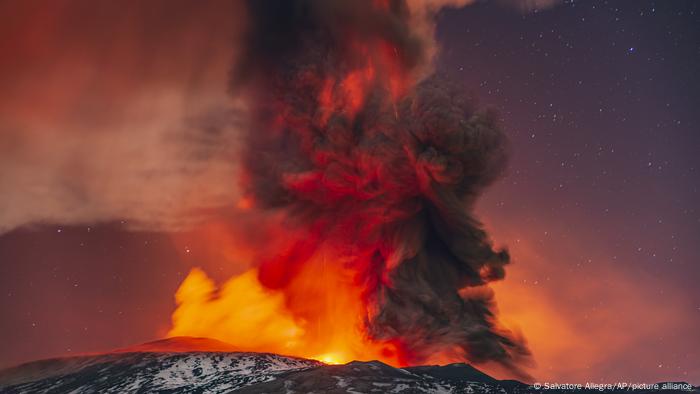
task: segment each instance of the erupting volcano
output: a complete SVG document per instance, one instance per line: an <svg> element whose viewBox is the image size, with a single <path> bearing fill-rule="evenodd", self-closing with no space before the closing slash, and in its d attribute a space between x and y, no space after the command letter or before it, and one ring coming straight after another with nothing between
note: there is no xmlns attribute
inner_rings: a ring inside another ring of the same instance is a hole
<svg viewBox="0 0 700 394"><path fill-rule="evenodd" d="M139 392L274 393L529 393L697 392L700 379L700 246L700 72L700 2L693 0L201 0L32 0L0 2L0 339L0 393L133 393Z"/></svg>
<svg viewBox="0 0 700 394"><path fill-rule="evenodd" d="M335 362L376 359L397 366L465 361L505 368L511 375L527 377L522 367L530 361L525 340L499 323L489 282L502 279L509 252L495 248L471 209L482 190L500 176L506 163L506 141L495 114L478 110L468 98L448 81L430 74L434 48L432 19L439 6L433 2L381 0L343 2L318 0L248 2L247 31L231 73L231 91L246 101L249 115L241 142L239 183L245 192L237 207L254 218L254 226L241 231L259 234L250 270L217 287L202 270L194 269L180 287L170 335L204 336L223 340L242 350L271 352Z"/></svg>

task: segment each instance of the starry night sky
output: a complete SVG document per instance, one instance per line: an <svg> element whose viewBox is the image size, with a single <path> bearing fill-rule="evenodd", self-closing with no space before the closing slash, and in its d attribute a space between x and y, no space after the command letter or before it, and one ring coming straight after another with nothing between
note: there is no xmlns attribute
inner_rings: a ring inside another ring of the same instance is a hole
<svg viewBox="0 0 700 394"><path fill-rule="evenodd" d="M697 284L700 277L700 214L698 207L700 128L700 82L697 72L700 61L700 21L697 2L598 1L575 3L523 17L484 4L445 14L439 24L439 37L444 47L441 69L463 80L484 103L499 108L512 140L512 160L509 176L490 190L481 203L482 214L496 240L511 246L516 260L509 277L551 302L557 316L566 320L577 343L569 348L574 355L581 346L601 352L600 357L579 355L578 377L602 375L611 380L624 376L660 379L663 375L698 381L700 353L700 291ZM557 332L553 327L543 327L530 340L546 342ZM508 300L501 308L533 308L524 300ZM549 365L540 357L540 368L563 368L552 361ZM601 326L619 333L601 332Z"/></svg>
<svg viewBox="0 0 700 394"><path fill-rule="evenodd" d="M644 0L578 1L526 14L489 2L440 13L436 35L441 48L436 69L464 85L483 105L498 108L510 139L511 159L507 175L488 190L478 205L478 212L497 245L508 245L514 260L505 281L495 285L502 317L515 323L528 338L538 364L533 375L545 381L571 381L642 382L680 380L700 384L700 218L698 189L700 176L700 3L693 0L654 1ZM106 216L96 223L66 225L62 223L15 229L0 237L0 336L4 340L0 366L55 355L105 350L154 339L167 331L176 288L192 266L202 266L219 281L241 269L230 261L221 238L214 240L189 232L132 231L126 219ZM9 151L10 139L3 129L10 122L0 122L0 152ZM0 199L0 210L16 209L8 201ZM12 77L5 71L0 82L7 85ZM211 44L225 47L227 38ZM117 74L131 68L115 68Z"/></svg>

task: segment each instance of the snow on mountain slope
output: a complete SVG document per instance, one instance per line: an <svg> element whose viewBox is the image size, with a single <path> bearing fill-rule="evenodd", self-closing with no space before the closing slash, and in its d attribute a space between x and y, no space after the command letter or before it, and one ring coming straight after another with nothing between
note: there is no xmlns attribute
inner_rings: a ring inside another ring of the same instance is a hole
<svg viewBox="0 0 700 394"><path fill-rule="evenodd" d="M361 362L356 361L343 365L328 365L315 361L272 354L236 352L227 344L202 338L171 338L108 353L37 361L0 371L0 393L187 393L247 393L251 394L270 393L390 393L405 394L426 393L461 394L465 393L514 394L523 393L570 394L571 390L540 390L516 381L499 381L466 364L453 364L445 366L426 366L395 368L377 361ZM695 387L690 390L637 390L639 394L652 393L675 394L700 393ZM577 394L595 394L618 393L623 391L576 390Z"/></svg>
<svg viewBox="0 0 700 394"><path fill-rule="evenodd" d="M192 392L225 393L248 385L273 380L278 373L316 367L322 364L318 362L269 354L246 353L198 352L168 353L141 352L137 353L117 353L95 356L87 356L54 360L50 360L46 375L38 379L36 374L24 379L15 371L14 380L6 380L0 375L0 393L97 393L164 392ZM16 368L36 368L30 364Z"/></svg>

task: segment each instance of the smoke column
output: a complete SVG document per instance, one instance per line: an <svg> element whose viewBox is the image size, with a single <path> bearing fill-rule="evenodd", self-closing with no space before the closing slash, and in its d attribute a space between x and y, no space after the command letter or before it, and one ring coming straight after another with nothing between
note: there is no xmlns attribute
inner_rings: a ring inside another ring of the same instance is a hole
<svg viewBox="0 0 700 394"><path fill-rule="evenodd" d="M267 288L285 293L288 306L302 316L314 314L295 300L294 283L313 256L324 255L324 264L338 265L352 272L365 310L361 320L369 340L394 344L401 364L424 363L438 352L476 363L496 363L523 377L520 366L530 358L523 340L499 325L489 281L502 279L509 257L507 250L496 250L471 210L481 191L500 175L506 163L506 141L493 113L477 111L458 89L430 73L434 48L431 19L436 6L425 7L402 1L370 1L283 0L248 2L248 24L241 56L231 72L231 91L250 97L253 122L244 137L242 157L242 186L254 212L281 213L284 242L270 244L257 262L259 282Z"/></svg>

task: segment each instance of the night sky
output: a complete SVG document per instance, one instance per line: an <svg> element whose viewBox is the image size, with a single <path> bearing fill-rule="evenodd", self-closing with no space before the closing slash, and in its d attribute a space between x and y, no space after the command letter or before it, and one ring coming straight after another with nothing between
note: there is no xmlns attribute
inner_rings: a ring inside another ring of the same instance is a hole
<svg viewBox="0 0 700 394"><path fill-rule="evenodd" d="M552 381L644 382L682 380L700 384L700 218L698 188L700 181L700 4L695 1L579 1L526 14L491 2L440 12L436 35L441 48L436 69L460 83L484 105L498 109L510 140L511 159L506 176L486 191L477 208L496 244L509 247L514 261L504 281L494 285L503 319L518 326L527 338L537 361L534 377ZM190 154L187 131L177 131L174 144L162 149L121 118L152 111L159 116L135 117L153 131L159 121L173 123L172 114L196 107L227 121L226 77L237 20L236 7L217 0L193 13L180 2L166 11L148 6L132 6L116 11L106 4L91 10L89 2L57 3L42 8L32 1L9 12L10 2L0 5L1 88L8 93L0 101L0 227L0 305L1 367L42 357L107 350L157 338L168 330L174 292L191 267L200 266L219 281L242 269L227 245L236 241L215 230L237 219L227 211L192 232L169 219L145 229L131 225L132 219L155 216L171 195L199 193L228 171L229 151L206 152L216 163L205 168L184 166L167 154L150 154L154 149ZM153 187L142 191L121 180L147 173ZM80 183L77 197L55 185ZM210 201L229 197L217 182ZM181 168L172 175L166 167L174 162ZM132 197L147 209L131 209ZM143 107L133 103L158 101ZM55 203L68 195L66 205Z"/></svg>

